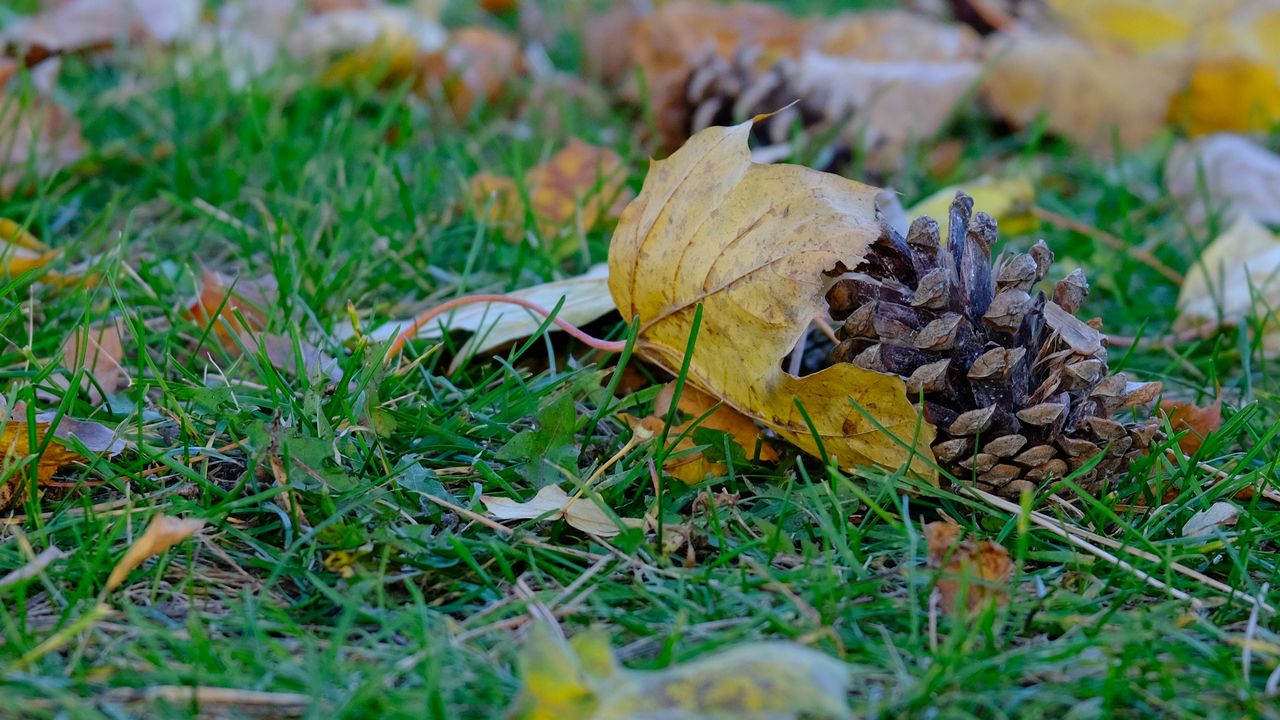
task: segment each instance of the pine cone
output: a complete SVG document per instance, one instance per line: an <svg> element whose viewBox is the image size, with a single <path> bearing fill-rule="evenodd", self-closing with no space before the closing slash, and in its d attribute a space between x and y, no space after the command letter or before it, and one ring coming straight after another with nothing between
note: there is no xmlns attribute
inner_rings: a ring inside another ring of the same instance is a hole
<svg viewBox="0 0 1280 720"><path fill-rule="evenodd" d="M766 143L777 144L785 142L795 122L801 115L800 106L792 104L802 95L793 85L791 60L785 58L767 67L761 64L762 48L753 46L741 49L728 60L710 47L692 64L693 68L685 87L685 97L688 107L688 137L709 126L732 125L765 113L776 113L756 126L755 130ZM818 118L801 118L804 127L814 123Z"/></svg>
<svg viewBox="0 0 1280 720"><path fill-rule="evenodd" d="M996 222L982 211L971 217L973 199L959 193L951 207L947 246L941 246L937 221L923 216L912 223L906 239L882 221L882 233L859 266L836 281L826 295L832 318L843 323L831 359L905 377L909 396L923 399L923 415L939 431L932 451L942 468L982 489L1010 497L1085 469L1071 480L1091 493L1149 448L1159 431L1155 420L1125 421L1116 417L1119 410L1151 404L1162 390L1160 383L1129 383L1123 374L1108 372L1105 340L1095 325L1075 317L1089 288L1083 272L1077 269L1054 285L1052 299L1034 289L1050 268L1054 256L1042 240L1025 253L1003 255L992 265L991 250L997 238Z"/></svg>

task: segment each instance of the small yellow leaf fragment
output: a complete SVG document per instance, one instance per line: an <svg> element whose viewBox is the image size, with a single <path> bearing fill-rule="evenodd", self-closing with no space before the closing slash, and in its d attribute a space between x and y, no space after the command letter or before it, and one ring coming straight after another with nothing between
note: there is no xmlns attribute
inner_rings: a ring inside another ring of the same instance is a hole
<svg viewBox="0 0 1280 720"><path fill-rule="evenodd" d="M525 173L523 186L528 194L528 205L514 179L483 172L472 177L469 190L473 204L486 222L498 226L509 241L516 242L523 236L526 208L532 213L539 234L544 237L554 236L567 226L574 226L586 231L615 222L633 193L623 186L626 178L622 159L611 149L598 147L574 138L562 149L546 161Z"/></svg>
<svg viewBox="0 0 1280 720"><path fill-rule="evenodd" d="M925 525L924 532L928 550L928 566L942 572L937 584L945 610L955 610L962 592L969 612L976 611L990 601L1002 606L1008 602L1008 585L1012 578L1013 565L1005 548L995 542L961 539L962 531L960 527L949 522L937 521Z"/></svg>
<svg viewBox="0 0 1280 720"><path fill-rule="evenodd" d="M25 461L32 453L28 422L9 419L0 433L0 458L6 468ZM110 430L96 423L74 421L63 417L57 435L64 437L70 432L79 436L90 450L114 455L123 446L114 439ZM85 460L83 456L57 441L49 442L36 462L37 481L41 486L50 483L55 473L62 467ZM26 473L19 469L8 473L8 478L0 487L0 511L15 503L25 486ZM41 421L38 415L35 427L35 447L42 445L50 423ZM103 434L111 438L99 447Z"/></svg>
<svg viewBox="0 0 1280 720"><path fill-rule="evenodd" d="M107 580L106 587L107 592L113 590L123 583L129 573L147 559L162 553L191 536L205 525L205 520L193 518L177 518L161 514L154 517L142 535L129 548L113 569Z"/></svg>
<svg viewBox="0 0 1280 720"><path fill-rule="evenodd" d="M1280 119L1280 73L1273 67L1249 58L1206 59L1195 67L1187 87L1170 101L1169 118L1193 136L1219 132L1258 132L1270 130Z"/></svg>
<svg viewBox="0 0 1280 720"><path fill-rule="evenodd" d="M781 363L825 304L825 294L833 269L856 266L880 231L874 205L879 190L841 177L796 166L752 164L747 144L750 123L727 128L713 127L698 133L669 159L653 162L641 193L623 213L609 251L609 287L624 320L639 319L638 354L674 375L680 374L696 314L701 306L701 326L688 367L688 384L775 432L807 452L827 457L846 469L868 464L897 469L909 462L920 477L936 478L928 463L934 430L909 403L903 379L842 363L801 379L783 372Z"/></svg>

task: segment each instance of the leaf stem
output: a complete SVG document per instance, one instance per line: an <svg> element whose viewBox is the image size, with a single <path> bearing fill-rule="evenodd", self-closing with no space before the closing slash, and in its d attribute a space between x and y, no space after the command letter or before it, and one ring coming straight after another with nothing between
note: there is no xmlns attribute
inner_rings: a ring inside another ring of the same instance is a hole
<svg viewBox="0 0 1280 720"><path fill-rule="evenodd" d="M552 317L552 312L540 305L524 299L500 294L472 294L447 301L417 316L409 326L400 332L387 350L384 361L389 362L400 353L407 342L415 336L420 329L442 314L459 306L475 303L505 303L523 307L552 320L554 324L576 339L593 348L604 352L619 353L626 349L627 341L609 341L594 337L571 323L557 317Z"/></svg>

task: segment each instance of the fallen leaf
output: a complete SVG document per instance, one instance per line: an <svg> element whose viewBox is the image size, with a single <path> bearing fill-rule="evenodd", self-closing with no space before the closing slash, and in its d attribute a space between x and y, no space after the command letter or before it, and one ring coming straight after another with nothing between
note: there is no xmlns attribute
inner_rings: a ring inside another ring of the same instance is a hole
<svg viewBox="0 0 1280 720"><path fill-rule="evenodd" d="M482 27L471 27L454 30L444 47L423 57L423 73L422 90L429 96L441 93L457 118L467 118L480 103L492 105L503 98L512 80L525 74L524 59L519 43L510 35Z"/></svg>
<svg viewBox="0 0 1280 720"><path fill-rule="evenodd" d="M879 232L874 206L877 189L839 177L796 166L752 164L747 145L750 122L729 128L712 127L697 134L669 159L653 162L640 195L623 213L609 251L609 288L624 319L639 318L638 354L674 375L680 374L697 307L703 311L694 354L688 361L688 382L810 453L831 458L844 468L868 464L897 469L910 459L921 476L935 477L926 466L934 431L908 402L903 379L842 363L799 379L782 371L781 364L824 304L831 271L856 265ZM886 431L917 448L914 453L900 446Z"/></svg>
<svg viewBox="0 0 1280 720"><path fill-rule="evenodd" d="M62 364L70 372L84 371L79 385L93 404L103 401L104 393L110 394L119 389L125 382L126 372L122 364L124 351L121 339L121 327L119 321L110 321L78 329L68 338L63 347ZM50 380L65 387L68 383L60 376L52 376Z"/></svg>
<svg viewBox="0 0 1280 720"><path fill-rule="evenodd" d="M295 341L291 336L272 333L261 333L248 336L244 338L246 349L251 353L257 353L260 347L270 364L277 368L301 376L321 375L334 382L340 380L343 374L338 359L306 340Z"/></svg>
<svg viewBox="0 0 1280 720"><path fill-rule="evenodd" d="M48 3L42 12L10 22L0 33L0 44L11 44L25 49L36 48L45 54L89 50L112 46L119 41L169 43L189 35L198 24L202 3L198 0L67 0L63 2Z"/></svg>
<svg viewBox="0 0 1280 720"><path fill-rule="evenodd" d="M507 716L527 720L718 720L732 718L739 720L842 720L852 717L845 698L853 678L852 668L836 659L793 642L779 641L747 642L657 671L635 671L622 668L612 653L607 636L597 630L579 634L569 642L553 637L545 626L534 625L518 660L522 685Z"/></svg>
<svg viewBox="0 0 1280 720"><path fill-rule="evenodd" d="M1177 305L1180 311L1174 328L1182 330L1213 323L1238 324L1249 318L1258 318L1261 322L1263 347L1272 353L1280 348L1280 331L1274 309L1280 306L1280 239L1248 215L1239 218L1221 235L1208 245L1188 273L1180 290Z"/></svg>
<svg viewBox="0 0 1280 720"><path fill-rule="evenodd" d="M603 538L613 537L626 527L642 527L644 523L642 519L620 518L622 527L589 497L571 497L556 485L546 485L532 499L523 503L512 499L485 495L480 498L490 515L500 520L526 520L530 519L553 520L563 519L571 526L589 534Z"/></svg>
<svg viewBox="0 0 1280 720"><path fill-rule="evenodd" d="M1229 502L1218 501L1209 508L1195 513L1184 525L1182 529L1182 536L1188 538L1205 536L1219 529L1235 526L1241 512L1240 508Z"/></svg>
<svg viewBox="0 0 1280 720"><path fill-rule="evenodd" d="M37 180L50 175L78 161L87 151L78 121L47 97L47 93L22 93L11 90L0 90L0 197L8 196L29 180ZM12 72L12 61L0 58L0 66L10 64L10 70L0 69L0 75ZM17 79L10 79L9 83L0 83L12 85Z"/></svg>
<svg viewBox="0 0 1280 720"><path fill-rule="evenodd" d="M616 220L633 195L624 185L626 177L622 159L611 149L594 146L574 138L562 149L545 162L526 172L523 185L528 195L528 210L533 215L539 235L545 238L552 237L568 226L584 232ZM470 193L476 207L485 211L484 220L503 229L503 234L513 242L522 238L525 224L526 203L513 179L480 172L471 180Z"/></svg>
<svg viewBox="0 0 1280 720"><path fill-rule="evenodd" d="M32 557L27 564L8 573L0 578L0 588L6 587L37 576L54 561L68 557L70 553L65 552L53 545L49 547Z"/></svg>
<svg viewBox="0 0 1280 720"><path fill-rule="evenodd" d="M1235 134L1215 134L1178 144L1171 153L1165 167L1164 179L1170 193L1177 201L1191 224L1203 228L1211 216L1219 211L1228 222L1247 215L1260 222L1272 224L1280 223L1280 157L1249 139Z"/></svg>
<svg viewBox="0 0 1280 720"><path fill-rule="evenodd" d="M1248 58L1234 57L1201 61L1195 67L1186 88L1171 99L1169 118L1193 136L1219 132L1269 131L1280 119L1280 70Z"/></svg>
<svg viewBox="0 0 1280 720"><path fill-rule="evenodd" d="M671 437L677 437L691 428L697 420L697 427L725 432L750 456L763 438L759 426L750 418L695 388L686 386L682 391L678 405L679 409L688 419L673 426L669 433ZM665 472L689 484L701 483L708 475L721 476L728 470L725 463L708 460L701 451L691 452L698 444L690 434L678 443L673 454L662 466ZM653 416L659 432L669 411L675 388L674 381L665 386L655 399ZM760 443L759 461L767 462L777 461L779 455L769 442Z"/></svg>
<svg viewBox="0 0 1280 720"><path fill-rule="evenodd" d="M0 436L0 446L7 478L0 486L0 510L6 509L20 498L26 487L26 472L14 466L25 461L32 455L31 434L27 421L12 419L6 422ZM54 431L55 438L62 441L77 440L90 452L109 457L123 450L126 444L114 431L98 423L62 417ZM63 467L89 459L61 442L50 441L36 460L37 484L48 485L57 471ZM35 448L43 444L53 418L53 413L44 413L35 417Z"/></svg>
<svg viewBox="0 0 1280 720"><path fill-rule="evenodd" d="M264 329L267 324L266 310L272 305L271 298L275 291L269 281L237 280L212 271L205 271L201 283L201 289L196 299L188 308L188 313L194 322L211 329L220 347L234 356L241 353L241 338L249 336Z"/></svg>
<svg viewBox="0 0 1280 720"><path fill-rule="evenodd" d="M1170 47L1177 48L1191 40L1197 29L1202 27L1215 13L1215 6L1220 8L1231 4L1208 0L1047 0L1056 18L1067 24L1075 34L1100 43L1119 44L1139 53L1151 53Z"/></svg>
<svg viewBox="0 0 1280 720"><path fill-rule="evenodd" d="M909 218L928 216L937 219L940 229L940 237L946 238L949 230L949 211L957 192L963 192L974 199L974 207L978 207L998 221L1001 235L1027 232L1036 226L1036 220L1030 211L1035 199L1035 189L1029 178L1021 176L1003 179L985 176L971 181L950 186L934 193L916 203L906 212Z"/></svg>
<svg viewBox="0 0 1280 720"><path fill-rule="evenodd" d="M1163 127L1171 99L1181 88L1186 74L1184 60L1133 54L1108 45L1093 45L1072 36L1027 33L995 39L987 46L991 66L983 81L982 95L1000 117L1018 127L1025 127L1043 118L1048 130L1075 141L1098 154L1110 154L1118 141L1122 149L1132 149L1145 143Z"/></svg>
<svg viewBox="0 0 1280 720"><path fill-rule="evenodd" d="M974 612L990 602L1002 606L1008 603L1008 586L1012 579L1013 565L1005 548L992 541L961 540L962 528L950 522L936 521L924 525L924 534L928 550L928 567L941 571L937 584L943 606L949 611L957 608L957 601L963 591L968 612Z"/></svg>
<svg viewBox="0 0 1280 720"><path fill-rule="evenodd" d="M469 357L489 351L512 341L529 336L546 322L545 317L525 308L505 303L474 303L460 307L441 317L439 321L423 326L418 333L418 338L435 339L448 332L465 331L476 333L460 349L451 366L454 371ZM608 265L598 264L580 276L529 287L505 295L531 302L551 311L563 301L558 317L576 326L583 326L616 309L608 288ZM413 320L400 320L385 324L371 331L368 337L378 341L389 341L411 324ZM548 325L548 331L560 331L556 325Z"/></svg>
<svg viewBox="0 0 1280 720"><path fill-rule="evenodd" d="M109 592L120 586L125 580L129 573L148 558L161 554L180 542L190 537L205 525L206 520L193 518L178 518L160 514L154 516L144 532L128 549L112 570L107 580L105 590Z"/></svg>
<svg viewBox="0 0 1280 720"><path fill-rule="evenodd" d="M1220 398L1207 406L1201 407L1189 402L1165 400L1160 403L1159 407L1167 416L1170 425L1174 432L1187 431L1178 441L1183 452L1189 456L1197 452L1208 435L1218 430L1222 424L1222 402Z"/></svg>
<svg viewBox="0 0 1280 720"><path fill-rule="evenodd" d="M42 243L33 235L25 230L17 223L6 218L0 218L0 242L3 242L3 248L0 252L0 265L8 275L20 274L36 268L42 268L58 256L61 252Z"/></svg>

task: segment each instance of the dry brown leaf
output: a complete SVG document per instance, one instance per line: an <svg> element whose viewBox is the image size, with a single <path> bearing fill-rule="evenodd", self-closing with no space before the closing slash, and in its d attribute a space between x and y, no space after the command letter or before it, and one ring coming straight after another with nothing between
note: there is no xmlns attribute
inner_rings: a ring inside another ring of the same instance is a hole
<svg viewBox="0 0 1280 720"><path fill-rule="evenodd" d="M1027 126L1044 116L1047 128L1100 154L1110 154L1117 138L1122 148L1131 149L1144 143L1163 127L1171 98L1181 89L1185 75L1184 60L1133 54L1111 46L1093 45L1072 36L1027 33L995 40L987 47L992 65L983 82L983 95L998 115L1017 127Z"/></svg>
<svg viewBox="0 0 1280 720"><path fill-rule="evenodd" d="M1222 400L1218 399L1204 407L1198 406L1193 403L1170 400L1163 400L1158 407L1168 416L1169 423L1174 432L1187 431L1179 440L1179 446L1186 455L1193 455L1201 446L1206 437L1220 428L1222 424Z"/></svg>
<svg viewBox="0 0 1280 720"><path fill-rule="evenodd" d="M676 437L685 432L701 417L696 427L726 432L751 457L763 437L759 426L750 418L697 389L687 386L682 390L678 406L680 411L687 416L687 420L672 427L669 436ZM728 470L725 464L709 460L700 452L686 452L698 445L691 435L679 441L674 454L680 455L669 459L662 465L665 472L689 484L701 483L709 474L719 476ZM653 415L658 422L656 430L660 432L670 408L675 389L674 381L665 386L655 400ZM776 461L779 456L776 449L765 440L760 447L759 460L767 462Z"/></svg>
<svg viewBox="0 0 1280 720"><path fill-rule="evenodd" d="M271 306L270 295L274 294L274 289L268 283L233 279L213 271L204 271L199 295L188 308L188 313L194 322L210 327L220 346L233 356L240 354L242 349L240 339L261 331L267 326L266 309Z"/></svg>
<svg viewBox="0 0 1280 720"><path fill-rule="evenodd" d="M423 57L423 91L428 95L441 94L458 118L466 118L479 103L493 104L503 98L513 80L524 74L525 68L523 55L519 43L510 35L482 27L469 27L457 30L452 34L444 48Z"/></svg>
<svg viewBox="0 0 1280 720"><path fill-rule="evenodd" d="M1192 136L1218 132L1245 132L1270 130L1280 119L1280 68L1262 64L1252 59L1238 57L1206 60L1196 64L1186 88L1171 100L1168 117Z"/></svg>
<svg viewBox="0 0 1280 720"><path fill-rule="evenodd" d="M191 34L198 24L202 3L198 0L69 0L54 4L38 14L16 20L0 31L0 44L10 44L23 48L37 48L43 53L57 53L96 49L110 46L119 41L142 41L169 43Z"/></svg>
<svg viewBox="0 0 1280 720"><path fill-rule="evenodd" d="M1219 212L1229 221L1247 215L1260 222L1271 224L1280 223L1280 157L1246 137L1233 134L1215 134L1179 144L1172 151L1166 164L1164 176L1166 185L1192 224L1204 227L1213 213Z"/></svg>
<svg viewBox="0 0 1280 720"><path fill-rule="evenodd" d="M768 67L779 58L799 55L808 26L775 7L760 3L744 2L722 5L684 0L677 0L661 6L628 30L631 35L615 38L618 43L630 43L630 66L637 67L643 76L648 108L652 111L659 135L667 147L674 147L687 136L688 128L687 108L683 100L686 81L694 63L708 50L728 59L741 48L759 48L759 67Z"/></svg>
<svg viewBox="0 0 1280 720"><path fill-rule="evenodd" d="M1013 565L1005 548L992 541L961 540L962 528L950 522L936 521L923 526L928 552L928 567L941 571L937 584L943 606L949 611L957 608L957 600L963 591L968 612L978 610L990 601L1002 606L1008 603L1008 586L1012 579Z"/></svg>
<svg viewBox="0 0 1280 720"><path fill-rule="evenodd" d="M121 336L121 324L117 321L110 321L79 329L67 339L63 346L62 365L73 373L83 369L80 385L92 403L100 403L104 393L113 393L123 385L126 378L126 371L122 364L124 351Z"/></svg>
<svg viewBox="0 0 1280 720"><path fill-rule="evenodd" d="M626 175L622 160L612 149L595 146L574 138L552 157L525 174L524 185L539 234L544 238L554 236L567 226L574 226L581 232L614 222L634 194L624 186ZM512 241L518 241L523 235L526 207L519 189L512 179L482 172L472 178L470 189L473 203L482 210L486 221L502 228L505 236Z"/></svg>
<svg viewBox="0 0 1280 720"><path fill-rule="evenodd" d="M37 448L43 444L52 419L48 414L36 415L34 446L30 444L31 434L27 421L12 419L6 422L0 436L0 454L8 476L0 486L0 510L4 510L19 500L25 490L27 473L18 469L11 469L14 465L25 462L31 456L33 447ZM106 456L115 455L125 448L125 443L111 430L97 423L62 417L54 433L56 439L66 441L73 437L80 442L91 452ZM48 443L36 462L37 483L42 486L51 483L54 475L62 467L87 460L84 456L56 440Z"/></svg>
<svg viewBox="0 0 1280 720"><path fill-rule="evenodd" d="M38 94L31 95L8 92L3 87L17 81L10 76L16 73L17 65L11 60L0 58L0 197L9 196L27 180L38 180L54 173L79 160L87 151L78 121L47 97L48 88L37 87ZM56 61L42 72L41 84L51 84L57 70Z"/></svg>
<svg viewBox="0 0 1280 720"><path fill-rule="evenodd" d="M688 364L688 382L815 456L823 453L844 468L867 464L896 469L914 457L916 471L927 478L936 475L926 467L934 432L909 403L902 379L842 363L799 379L779 367L821 308L833 269L855 266L879 231L874 205L878 190L840 177L796 166L752 164L747 144L750 122L729 128L713 127L698 133L668 159L653 163L640 196L624 211L609 250L610 290L624 319L639 318L638 354L673 374L680 374L697 307L703 308L696 349ZM822 445L822 451L797 403L802 405ZM878 424L901 440L896 441L877 428ZM898 443L916 447L914 455Z"/></svg>
<svg viewBox="0 0 1280 720"><path fill-rule="evenodd" d="M163 553L178 543L190 537L205 525L206 520L190 518L185 519L159 514L154 517L142 535L129 548L113 569L106 582L106 591L110 592L121 585L131 571L149 558Z"/></svg>

